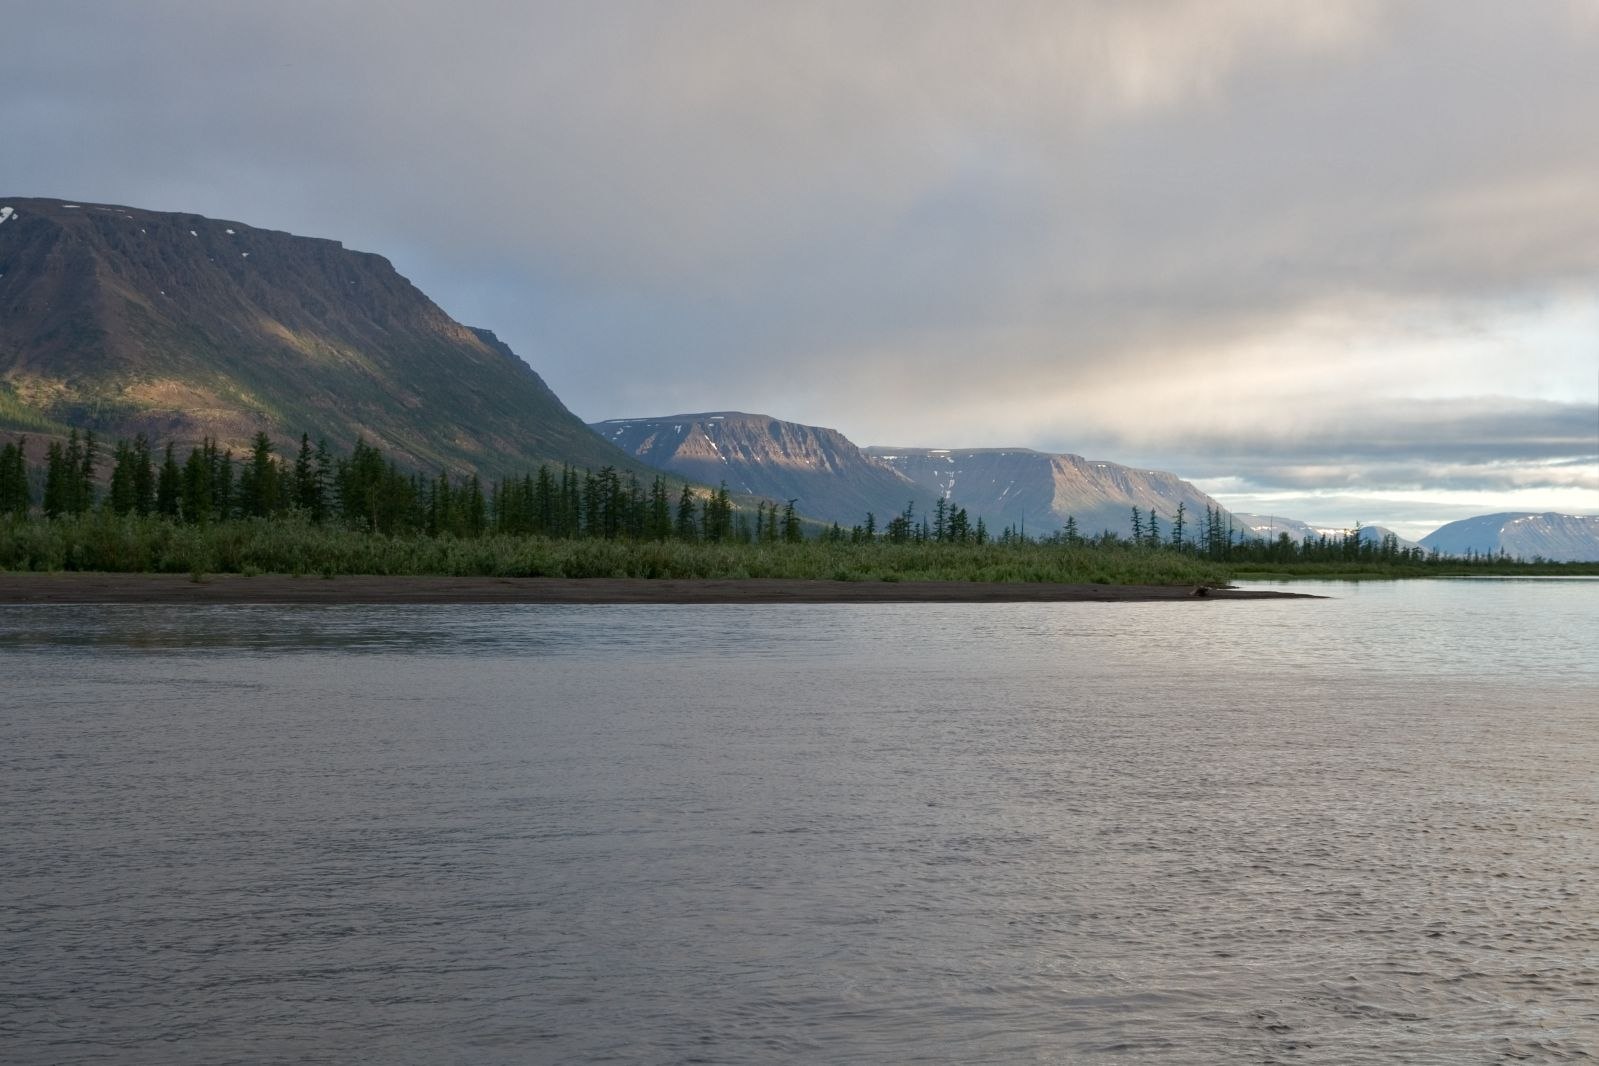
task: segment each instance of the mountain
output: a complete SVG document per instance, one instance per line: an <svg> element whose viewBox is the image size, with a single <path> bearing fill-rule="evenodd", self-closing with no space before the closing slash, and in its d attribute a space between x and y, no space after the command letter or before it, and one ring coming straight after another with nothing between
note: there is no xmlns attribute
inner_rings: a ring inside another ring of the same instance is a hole
<svg viewBox="0 0 1599 1066"><path fill-rule="evenodd" d="M1295 519L1241 512L1233 512L1234 519L1243 526L1250 536L1257 537L1270 541L1285 532L1296 542L1308 539L1314 540L1324 536L1340 540L1345 536L1346 530L1342 528L1316 527ZM1373 525L1360 527L1361 540L1379 544L1393 531L1382 526ZM1416 548L1417 543L1393 534L1400 549Z"/></svg>
<svg viewBox="0 0 1599 1066"><path fill-rule="evenodd" d="M618 419L592 424L594 432L648 465L714 486L725 480L732 491L779 500L795 499L797 510L809 517L846 526L862 522L869 511L882 522L914 500L920 513L936 499L936 492L917 485L888 466L870 458L836 430L783 421L762 415L726 411L635 419Z"/></svg>
<svg viewBox="0 0 1599 1066"><path fill-rule="evenodd" d="M1159 512L1166 533L1180 501L1196 534L1207 506L1219 508L1217 502L1171 474L1021 449L956 450L897 448L859 448L836 430L783 421L769 416L732 411L604 421L591 426L596 432L649 465L711 484L725 480L731 489L777 499L793 499L805 515L848 526L861 522L869 511L881 525L911 504L924 515L938 498L949 498L996 531L1006 526L1023 526L1031 533L1055 533L1073 515L1085 537L1106 530L1127 536L1133 507Z"/></svg>
<svg viewBox="0 0 1599 1066"><path fill-rule="evenodd" d="M1546 512L1542 513L1503 513L1474 517L1449 523L1422 538L1420 546L1447 555L1497 555L1501 553L1529 560L1537 557L1556 562L1599 561L1599 515L1582 516Z"/></svg>
<svg viewBox="0 0 1599 1066"><path fill-rule="evenodd" d="M991 528L1020 527L1031 533L1049 533L1061 529L1069 517L1075 518L1079 531L1087 537L1106 530L1126 537L1131 531L1131 508L1159 514L1163 533L1168 535L1179 504L1185 508L1186 536L1199 534L1207 507L1226 513L1215 500L1173 474L1087 459L1077 455L1044 453L1020 448L963 450L871 447L866 452L931 492L947 494L976 517L982 516Z"/></svg>
<svg viewBox="0 0 1599 1066"><path fill-rule="evenodd" d="M0 198L0 431L53 434L72 426L112 438L140 433L185 444L209 435L238 450L261 428L286 447L304 432L325 436L341 451L363 436L404 465L492 475L522 471L542 460L592 467L642 468L586 429L531 368L490 332L458 324L378 255L352 251L338 243L192 215L44 199Z"/></svg>

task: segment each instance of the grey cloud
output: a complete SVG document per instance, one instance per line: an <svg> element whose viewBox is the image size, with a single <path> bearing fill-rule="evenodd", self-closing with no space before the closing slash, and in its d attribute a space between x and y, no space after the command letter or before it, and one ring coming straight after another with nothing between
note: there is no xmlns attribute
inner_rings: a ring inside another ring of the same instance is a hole
<svg viewBox="0 0 1599 1066"><path fill-rule="evenodd" d="M1318 454L1363 478L1577 455L1590 379L1549 408L1437 409L1396 398L1369 403L1373 381L1332 374L1292 395L1331 408L1284 436L1259 393L1264 364L1228 356L1317 314L1348 330L1413 315L1434 330L1450 314L1592 283L1599 273L1599 21L1588 4L1460 2L1285 5L1253 2L1093 3L471 3L64 3L9 12L0 90L8 117L0 190L193 210L331 237L385 254L458 317L496 329L585 417L654 413L653 406L758 408L841 427L864 440L1009 443L1186 459L1188 468L1249 464L1266 444L1284 470ZM1187 424L1166 409L1114 416L1132 381L1203 383L1208 373L1243 401L1219 425Z"/></svg>

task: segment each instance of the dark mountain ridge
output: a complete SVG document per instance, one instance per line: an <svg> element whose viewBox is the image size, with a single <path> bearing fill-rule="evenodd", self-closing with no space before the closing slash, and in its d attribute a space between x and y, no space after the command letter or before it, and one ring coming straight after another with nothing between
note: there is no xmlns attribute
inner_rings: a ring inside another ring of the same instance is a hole
<svg viewBox="0 0 1599 1066"><path fill-rule="evenodd" d="M0 431L57 434L70 426L112 437L140 433L186 445L207 436L239 449L260 428L286 446L308 431L346 449L360 436L408 466L494 475L521 472L540 461L641 470L641 466L588 431L533 370L489 331L469 328L452 319L380 256L346 249L340 243L194 215L42 199L0 197Z"/></svg>

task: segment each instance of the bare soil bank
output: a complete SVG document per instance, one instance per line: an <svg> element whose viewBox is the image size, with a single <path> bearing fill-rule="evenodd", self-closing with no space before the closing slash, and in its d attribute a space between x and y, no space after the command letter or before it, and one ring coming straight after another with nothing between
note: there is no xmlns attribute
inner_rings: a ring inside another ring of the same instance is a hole
<svg viewBox="0 0 1599 1066"><path fill-rule="evenodd" d="M0 573L0 604L205 604L397 604L548 603L595 604L989 602L1122 602L1176 600L1203 602L1216 599L1318 599L1298 593L1176 586L949 582L859 582L791 580L679 580L446 577L211 575L198 582L184 575L61 572L57 573Z"/></svg>

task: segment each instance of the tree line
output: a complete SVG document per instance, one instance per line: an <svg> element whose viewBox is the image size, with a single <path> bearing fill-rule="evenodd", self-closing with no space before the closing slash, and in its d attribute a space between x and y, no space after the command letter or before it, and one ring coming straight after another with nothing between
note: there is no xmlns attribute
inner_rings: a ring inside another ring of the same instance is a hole
<svg viewBox="0 0 1599 1066"><path fill-rule="evenodd" d="M105 452L94 434L72 431L64 442L50 442L42 470L27 467L24 439L0 446L0 516L19 520L36 513L48 519L94 512L160 517L198 526L240 519L292 519L374 533L474 536L505 534L616 540L757 543L795 543L807 539L805 522L796 511L797 500L757 502L754 513L735 507L725 481L714 491L669 482L659 473L647 484L610 466L594 471L542 464L535 472L485 483L479 477L407 472L373 445L359 439L347 455L333 455L325 439L314 443L303 433L294 456L280 456L268 434L259 431L243 456L208 438L182 456L171 442L158 450L143 433ZM1401 547L1393 533L1374 540L1357 525L1341 534L1296 540L1285 532L1270 540L1235 527L1229 514L1209 505L1196 524L1181 501L1166 523L1155 510L1132 507L1128 537L1109 531L1085 537L1072 515L1058 531L1030 537L1019 527L1007 527L995 536L954 502L939 497L929 514L917 514L914 501L880 525L873 512L848 530L835 523L817 534L822 542L977 545L990 543L1122 547L1170 551L1216 562L1288 565L1298 563L1417 565L1443 561L1438 551Z"/></svg>
<svg viewBox="0 0 1599 1066"><path fill-rule="evenodd" d="M982 545L991 540L984 521L979 517L974 523L969 517L967 510L940 496L936 501L931 514L917 517L914 500L908 502L904 510L893 516L880 529L874 512L867 512L863 522L846 531L836 523L824 533L823 540L860 544L882 541L895 544L943 544Z"/></svg>
<svg viewBox="0 0 1599 1066"><path fill-rule="evenodd" d="M23 518L34 512L47 519L98 512L119 515L160 516L183 524L204 525L239 519L289 518L377 533L471 536L513 534L553 537L722 542L796 542L805 539L805 526L795 505L759 500L753 514L735 507L726 482L714 490L700 490L656 476L646 485L637 475L608 466L596 471L541 465L535 472L485 483L474 473L464 477L407 472L373 445L359 439L347 455L334 455L324 439L315 443L304 433L294 457L280 456L270 436L260 431L242 456L208 438L182 456L172 442L159 449L143 434L117 442L108 455L92 432L80 435L74 428L65 441L49 444L42 470L28 470L24 439L0 447L0 514Z"/></svg>

